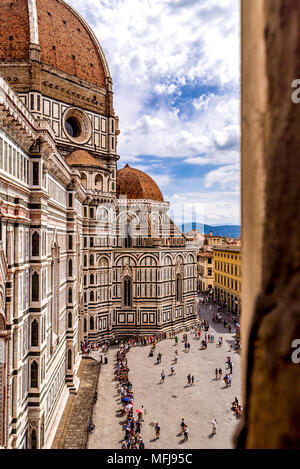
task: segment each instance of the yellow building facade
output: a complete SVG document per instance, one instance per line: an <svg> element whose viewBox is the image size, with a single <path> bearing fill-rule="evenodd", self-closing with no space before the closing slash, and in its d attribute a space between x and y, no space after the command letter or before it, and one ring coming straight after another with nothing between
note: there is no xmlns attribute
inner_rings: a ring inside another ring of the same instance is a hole
<svg viewBox="0 0 300 469"><path fill-rule="evenodd" d="M241 311L241 259L240 246L215 246L213 249L214 284L214 297L217 302L222 305L225 305L229 311L240 315Z"/></svg>

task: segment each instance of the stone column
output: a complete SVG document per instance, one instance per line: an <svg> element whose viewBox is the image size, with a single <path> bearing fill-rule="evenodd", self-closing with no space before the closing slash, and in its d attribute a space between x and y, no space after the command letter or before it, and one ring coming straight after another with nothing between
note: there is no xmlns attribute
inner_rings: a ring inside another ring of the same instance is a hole
<svg viewBox="0 0 300 469"><path fill-rule="evenodd" d="M300 378L300 365L292 361L293 350L292 343L295 339L300 339L300 209L300 187L299 183L300 165L300 104L292 103L292 83L300 77L300 3L293 0L242 0L242 300L243 310L241 320L244 380L244 424L238 440L238 446L242 448L300 448L300 411L299 400Z"/></svg>

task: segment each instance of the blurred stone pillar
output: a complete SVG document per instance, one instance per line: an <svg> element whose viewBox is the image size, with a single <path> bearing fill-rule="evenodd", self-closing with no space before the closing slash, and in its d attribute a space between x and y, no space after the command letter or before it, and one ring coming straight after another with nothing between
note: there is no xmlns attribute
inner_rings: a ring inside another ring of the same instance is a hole
<svg viewBox="0 0 300 469"><path fill-rule="evenodd" d="M293 81L300 78L300 2L293 0L242 0L242 215L242 299L243 309L241 320L243 351L242 355L244 419L236 444L241 448L300 448L300 408L299 401L300 379L300 364L293 363L292 355L295 350L292 346L293 341L300 338L300 104L292 103Z"/></svg>

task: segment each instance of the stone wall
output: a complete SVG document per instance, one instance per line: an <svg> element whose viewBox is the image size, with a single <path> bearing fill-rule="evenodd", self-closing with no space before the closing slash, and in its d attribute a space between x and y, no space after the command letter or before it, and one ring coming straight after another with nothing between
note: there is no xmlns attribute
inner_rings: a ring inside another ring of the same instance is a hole
<svg viewBox="0 0 300 469"><path fill-rule="evenodd" d="M243 308L242 329L244 348L243 364L245 369L244 384L245 413L243 427L238 439L237 447L256 448L300 448L300 409L299 400L300 378L300 364L293 363L291 357L293 352L292 343L294 339L300 339L300 170L300 131L300 105L292 103L292 82L300 77L300 3L293 0L242 0L242 222L243 226L242 277L243 288L242 295Z"/></svg>

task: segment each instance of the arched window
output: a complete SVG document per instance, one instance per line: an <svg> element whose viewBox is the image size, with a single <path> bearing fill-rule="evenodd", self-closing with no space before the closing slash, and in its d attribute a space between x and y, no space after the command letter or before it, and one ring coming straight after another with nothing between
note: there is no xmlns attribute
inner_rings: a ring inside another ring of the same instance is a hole
<svg viewBox="0 0 300 469"><path fill-rule="evenodd" d="M68 291L68 303L72 303L73 299L72 301L72 288L70 287Z"/></svg>
<svg viewBox="0 0 300 469"><path fill-rule="evenodd" d="M123 287L123 305L126 306L131 306L132 300L132 282L130 278L126 277L124 280Z"/></svg>
<svg viewBox="0 0 300 469"><path fill-rule="evenodd" d="M94 284L94 274L91 274L90 277L90 284Z"/></svg>
<svg viewBox="0 0 300 469"><path fill-rule="evenodd" d="M72 328L72 312L69 312L68 315L68 328Z"/></svg>
<svg viewBox="0 0 300 469"><path fill-rule="evenodd" d="M176 278L176 300L177 302L181 302L182 300L182 280L180 275L178 274Z"/></svg>
<svg viewBox="0 0 300 469"><path fill-rule="evenodd" d="M125 234L124 247L126 248L130 248L132 246L131 231L129 225L126 225L125 230Z"/></svg>
<svg viewBox="0 0 300 469"><path fill-rule="evenodd" d="M72 277L73 273L73 264L72 259L69 260L68 271L68 276L71 277Z"/></svg>
<svg viewBox="0 0 300 469"><path fill-rule="evenodd" d="M99 190L102 190L103 187L102 182L102 176L98 174L97 176L96 174L95 181L95 188Z"/></svg>
<svg viewBox="0 0 300 469"><path fill-rule="evenodd" d="M84 275L84 285L87 285L87 277L88 276Z"/></svg>
<svg viewBox="0 0 300 469"><path fill-rule="evenodd" d="M94 301L94 291L91 291L90 294L90 301Z"/></svg>
<svg viewBox="0 0 300 469"><path fill-rule="evenodd" d="M94 266L94 255L90 255L90 266Z"/></svg>
<svg viewBox="0 0 300 469"><path fill-rule="evenodd" d="M37 440L36 431L34 430L32 430L31 435L31 449L37 449Z"/></svg>
<svg viewBox="0 0 300 469"><path fill-rule="evenodd" d="M33 361L31 365L30 382L31 387L38 387L38 365L36 361Z"/></svg>
<svg viewBox="0 0 300 469"><path fill-rule="evenodd" d="M85 173L81 173L80 177L81 181L81 183L86 189L87 187L87 177Z"/></svg>
<svg viewBox="0 0 300 469"><path fill-rule="evenodd" d="M94 318L92 315L90 318L90 330L94 330Z"/></svg>
<svg viewBox="0 0 300 469"><path fill-rule="evenodd" d="M69 370L72 369L72 353L71 349L68 349L68 354L67 356L68 362L67 366Z"/></svg>
<svg viewBox="0 0 300 469"><path fill-rule="evenodd" d="M38 232L34 232L32 236L32 256L39 256L39 241L40 237Z"/></svg>
<svg viewBox="0 0 300 469"><path fill-rule="evenodd" d="M37 272L34 272L32 276L32 301L39 301L39 276Z"/></svg>
<svg viewBox="0 0 300 469"><path fill-rule="evenodd" d="M37 320L34 320L31 325L31 346L38 346L38 324Z"/></svg>

